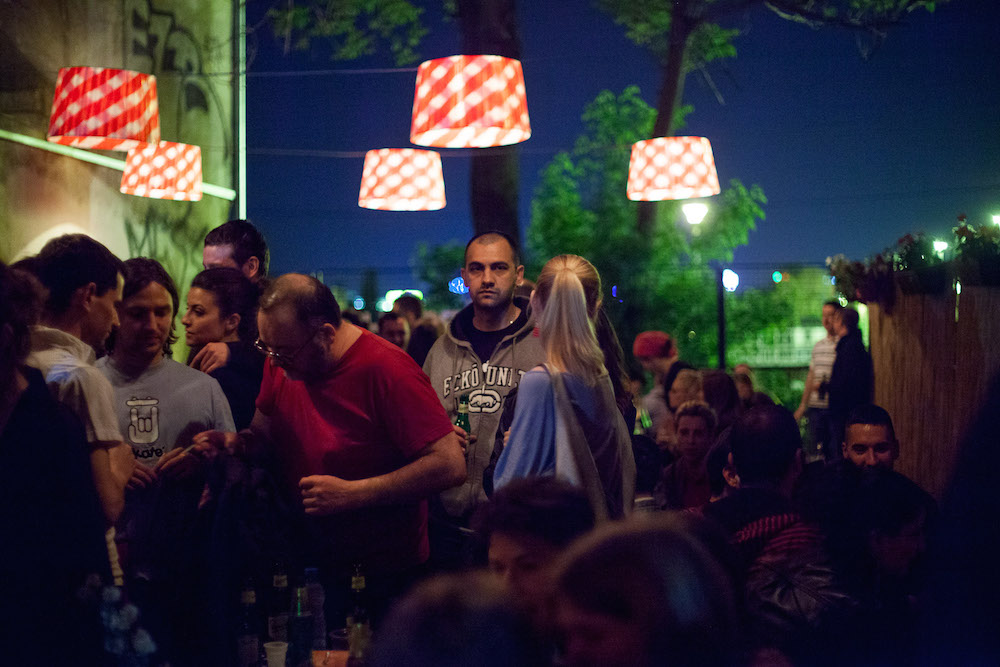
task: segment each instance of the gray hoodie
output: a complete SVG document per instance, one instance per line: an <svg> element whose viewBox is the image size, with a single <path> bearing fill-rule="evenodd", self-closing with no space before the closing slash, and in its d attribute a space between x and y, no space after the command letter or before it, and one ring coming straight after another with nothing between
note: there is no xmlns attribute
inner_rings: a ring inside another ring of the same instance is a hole
<svg viewBox="0 0 1000 667"><path fill-rule="evenodd" d="M423 368L450 418L454 421L459 396L468 393L470 397L469 415L472 434L477 435L477 441L470 443L466 456L468 474L465 483L442 492L441 501L449 515L464 522L475 507L487 499L482 487L482 472L489 463L505 397L520 381L522 374L545 362L545 355L530 312L525 326L502 339L487 362L483 363L476 355L463 328L470 325L473 306L469 304L453 318L446 333L437 340L427 356ZM528 299L515 298L514 303L525 312L528 308Z"/></svg>

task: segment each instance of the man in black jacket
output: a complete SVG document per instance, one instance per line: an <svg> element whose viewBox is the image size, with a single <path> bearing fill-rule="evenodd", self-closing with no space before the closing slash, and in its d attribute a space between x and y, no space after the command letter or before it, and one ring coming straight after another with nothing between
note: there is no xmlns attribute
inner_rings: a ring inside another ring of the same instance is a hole
<svg viewBox="0 0 1000 667"><path fill-rule="evenodd" d="M826 389L829 394L829 407L834 443L844 443L845 426L847 418L853 408L872 402L873 388L873 370L871 358L864 345L859 327L859 314L855 309L843 308L835 314L835 332L840 337L836 348L836 357Z"/></svg>

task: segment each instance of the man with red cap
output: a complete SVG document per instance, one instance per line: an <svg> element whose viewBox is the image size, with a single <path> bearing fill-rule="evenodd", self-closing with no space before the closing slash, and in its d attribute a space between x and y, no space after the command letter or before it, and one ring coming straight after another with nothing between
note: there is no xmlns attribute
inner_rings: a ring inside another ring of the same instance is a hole
<svg viewBox="0 0 1000 667"><path fill-rule="evenodd" d="M633 346L633 356L642 366L644 370L652 373L654 377L654 385L650 392L643 397L641 407L649 416L651 424L645 433L654 437L663 421L669 415L669 408L666 399L666 392L680 368L691 367L683 362L678 364L678 350L671 337L663 331L644 331L635 338Z"/></svg>

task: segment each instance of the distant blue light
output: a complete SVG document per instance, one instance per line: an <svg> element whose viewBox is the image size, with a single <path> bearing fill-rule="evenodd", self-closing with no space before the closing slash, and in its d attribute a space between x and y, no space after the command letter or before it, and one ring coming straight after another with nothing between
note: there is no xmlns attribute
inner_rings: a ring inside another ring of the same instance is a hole
<svg viewBox="0 0 1000 667"><path fill-rule="evenodd" d="M617 298L617 285L613 285L611 289L611 296Z"/></svg>
<svg viewBox="0 0 1000 667"><path fill-rule="evenodd" d="M359 296L354 300L353 305L356 310L363 310L366 304L365 300Z"/></svg>
<svg viewBox="0 0 1000 667"><path fill-rule="evenodd" d="M772 274L772 279L774 283L779 283L782 281L783 277L782 273L779 271L774 271Z"/></svg>
<svg viewBox="0 0 1000 667"><path fill-rule="evenodd" d="M455 294L465 294L469 292L468 288L465 284L463 278L460 276L451 280L448 285L449 291Z"/></svg>

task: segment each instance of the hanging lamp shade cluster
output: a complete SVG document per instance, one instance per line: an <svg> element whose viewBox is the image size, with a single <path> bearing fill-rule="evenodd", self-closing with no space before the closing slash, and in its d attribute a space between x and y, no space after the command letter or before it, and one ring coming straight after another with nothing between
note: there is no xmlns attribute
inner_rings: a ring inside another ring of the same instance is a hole
<svg viewBox="0 0 1000 667"><path fill-rule="evenodd" d="M415 145L454 148L477 148L508 145L526 141L531 135L521 61L494 55L457 55L425 61L418 67L412 116L410 139Z"/></svg>
<svg viewBox="0 0 1000 667"><path fill-rule="evenodd" d="M50 142L83 148L110 150L127 150L143 144L159 142L160 130L155 76L127 70L92 67L67 67L59 70L47 137Z"/></svg>
<svg viewBox="0 0 1000 667"><path fill-rule="evenodd" d="M149 144L132 149L128 153L120 187L122 193L152 198L191 201L199 201L202 197L202 174L201 151L199 146L173 142L160 142L156 145Z"/></svg>
<svg viewBox="0 0 1000 667"><path fill-rule="evenodd" d="M401 149L384 148L367 151L365 158L358 203L360 207L381 210L404 211L437 210L446 205L441 157L434 151L407 148Z"/></svg>
<svg viewBox="0 0 1000 667"><path fill-rule="evenodd" d="M705 137L685 136L661 137L636 142L632 147L627 186L627 195L630 200L651 201L682 199L711 196L721 192L719 181L709 140Z"/></svg>

